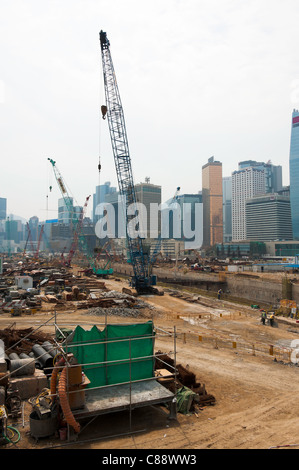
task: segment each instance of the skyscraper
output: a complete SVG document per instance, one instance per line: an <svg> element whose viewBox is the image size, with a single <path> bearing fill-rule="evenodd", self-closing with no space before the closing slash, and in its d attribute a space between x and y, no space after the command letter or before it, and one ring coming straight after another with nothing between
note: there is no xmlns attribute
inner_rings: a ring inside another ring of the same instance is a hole
<svg viewBox="0 0 299 470"><path fill-rule="evenodd" d="M116 192L116 188L115 187L111 187L111 183L108 181L101 185L96 186L96 191L93 195L93 208L92 219L95 224L99 217L96 213L96 208L100 203L104 203L106 195L115 193Z"/></svg>
<svg viewBox="0 0 299 470"><path fill-rule="evenodd" d="M282 185L282 167L279 165L273 165L270 160L267 163L263 162L259 162L251 160L239 162L238 169L240 170L251 167L259 169L264 171L265 183L265 193L276 193L282 190L283 186Z"/></svg>
<svg viewBox="0 0 299 470"><path fill-rule="evenodd" d="M81 206L74 206L73 203L73 198L71 197L67 197L65 198L60 198L58 201L58 219L59 223L64 224L72 224L77 223L83 211L83 207Z"/></svg>
<svg viewBox="0 0 299 470"><path fill-rule="evenodd" d="M192 248L198 249L201 247L203 239L203 211L202 196L201 192L196 194L186 194L178 195L175 200L172 198L166 201L164 210L165 212L165 219L162 215L162 229L161 233L163 238L164 231L169 233L168 238L171 239L175 239L184 242L185 249ZM167 230L164 224L169 224L169 230ZM179 226L174 225L179 221ZM178 212L174 215L173 210ZM176 217L179 213L179 218ZM174 208L169 211L168 209Z"/></svg>
<svg viewBox="0 0 299 470"><path fill-rule="evenodd" d="M232 241L246 240L246 221L245 204L246 200L256 195L265 193L265 179L264 170L253 167L247 167L232 173Z"/></svg>
<svg viewBox="0 0 299 470"><path fill-rule="evenodd" d="M126 207L124 199L121 197L119 192L115 191L106 194L104 202L108 203L112 205L114 209L114 219L109 221L109 214L107 214L107 225L106 230L109 232L109 236L113 238L126 238ZM112 236L110 233L112 231ZM114 237L113 235L114 231Z"/></svg>
<svg viewBox="0 0 299 470"><path fill-rule="evenodd" d="M247 240L263 241L280 240L292 240L292 231L290 205L289 197L283 196L276 194L264 194L266 195L255 196L252 198L246 200L246 236Z"/></svg>
<svg viewBox="0 0 299 470"><path fill-rule="evenodd" d="M69 197L64 198L60 198L58 201L58 219L59 223L68 224L72 223L71 222L74 210L73 202L73 198L71 197Z"/></svg>
<svg viewBox="0 0 299 470"><path fill-rule="evenodd" d="M232 240L232 177L224 177L223 180L223 242L228 242Z"/></svg>
<svg viewBox="0 0 299 470"><path fill-rule="evenodd" d="M6 198L0 198L0 220L4 220L6 219L7 203L7 202Z"/></svg>
<svg viewBox="0 0 299 470"><path fill-rule="evenodd" d="M158 232L160 228L160 219L155 220L155 213L151 208L151 204L160 206L161 202L161 186L151 184L148 178L146 182L137 184L135 186L136 202L142 204L141 210L139 213L140 237L149 239L151 234L150 230L157 226ZM127 221L127 216L126 212L128 208L126 206L126 201L125 197L120 195L120 193L112 190L107 192L106 193L102 202L112 205L114 214L114 220L109 220L109 213L106 218L108 226L104 228L109 232L115 233L115 238L121 238L126 237ZM97 215L98 219L102 218L103 215ZM154 236L158 238L158 233Z"/></svg>
<svg viewBox="0 0 299 470"><path fill-rule="evenodd" d="M33 216L29 219L29 223L28 224L30 229L31 235L31 240L33 241L37 241L38 239L38 238L39 218L37 216Z"/></svg>
<svg viewBox="0 0 299 470"><path fill-rule="evenodd" d="M290 146L289 168L290 174L290 192L291 212L292 222L293 236L294 240L299 240L299 111L294 108L292 115L291 139Z"/></svg>
<svg viewBox="0 0 299 470"><path fill-rule="evenodd" d="M141 232L145 238L150 238L150 231L151 227L155 226L156 222L158 231L160 230L160 225L159 221L154 220L154 216L151 210L151 204L161 205L161 186L151 184L149 178L147 178L146 181L135 185L135 190L136 198L137 202L143 204L146 210L146 215L141 215L140 221L141 227ZM144 222L144 224L141 223Z"/></svg>
<svg viewBox="0 0 299 470"><path fill-rule="evenodd" d="M212 246L217 243L222 243L223 239L223 204L222 181L222 163L218 161L214 161L214 157L208 158L208 163L202 167L202 191L203 213L203 246Z"/></svg>

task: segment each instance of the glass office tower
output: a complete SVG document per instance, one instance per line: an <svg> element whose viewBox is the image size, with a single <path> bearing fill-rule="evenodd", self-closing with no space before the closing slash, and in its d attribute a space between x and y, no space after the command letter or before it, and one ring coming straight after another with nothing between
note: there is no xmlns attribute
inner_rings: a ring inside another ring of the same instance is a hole
<svg viewBox="0 0 299 470"><path fill-rule="evenodd" d="M299 111L294 109L292 115L292 127L291 131L290 154L289 164L290 176L290 191L291 213L292 220L293 236L294 240L299 240Z"/></svg>
<svg viewBox="0 0 299 470"><path fill-rule="evenodd" d="M0 220L5 220L7 216L7 202L6 198L1 198L0 196Z"/></svg>

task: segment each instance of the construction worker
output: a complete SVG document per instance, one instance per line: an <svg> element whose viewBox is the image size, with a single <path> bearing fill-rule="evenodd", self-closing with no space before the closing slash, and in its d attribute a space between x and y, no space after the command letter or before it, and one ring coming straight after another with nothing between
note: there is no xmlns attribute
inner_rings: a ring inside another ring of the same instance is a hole
<svg viewBox="0 0 299 470"><path fill-rule="evenodd" d="M220 290L219 288L217 295L218 299L220 300L222 292L221 288Z"/></svg>
<svg viewBox="0 0 299 470"><path fill-rule="evenodd" d="M273 328L274 325L274 314L272 311L271 314L269 318L270 324Z"/></svg>
<svg viewBox="0 0 299 470"><path fill-rule="evenodd" d="M263 310L261 316L261 320L263 324L264 325L265 325L267 317L267 315L266 311Z"/></svg>

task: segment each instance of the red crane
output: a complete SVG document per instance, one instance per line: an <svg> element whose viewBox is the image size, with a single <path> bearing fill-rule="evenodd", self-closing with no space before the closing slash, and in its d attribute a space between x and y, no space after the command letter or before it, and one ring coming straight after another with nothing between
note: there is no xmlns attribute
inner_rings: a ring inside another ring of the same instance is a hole
<svg viewBox="0 0 299 470"><path fill-rule="evenodd" d="M28 233L26 242L23 253L23 257L25 257L27 246L30 239L32 253L34 251L33 247L33 243L31 234L31 230L28 222L27 221L26 225Z"/></svg>

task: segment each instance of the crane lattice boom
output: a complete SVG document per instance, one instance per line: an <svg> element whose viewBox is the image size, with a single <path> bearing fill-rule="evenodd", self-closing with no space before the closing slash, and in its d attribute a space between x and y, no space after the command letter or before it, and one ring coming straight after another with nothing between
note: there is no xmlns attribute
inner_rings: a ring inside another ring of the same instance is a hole
<svg viewBox="0 0 299 470"><path fill-rule="evenodd" d="M112 146L120 194L124 198L126 214L126 228L128 247L131 261L134 272L134 276L132 280L132 284L136 289L140 293L149 289L152 281L149 275L149 267L148 260L144 254L142 240L140 236L132 235L129 223L133 216L139 231L140 225L138 222L138 213L136 213L129 219L128 212L128 208L135 208L137 203L133 178L129 148L126 129L124 114L112 59L110 51L110 43L105 32L101 31L100 36L102 62L106 103L105 110L105 116L103 113L103 118L107 118Z"/></svg>

